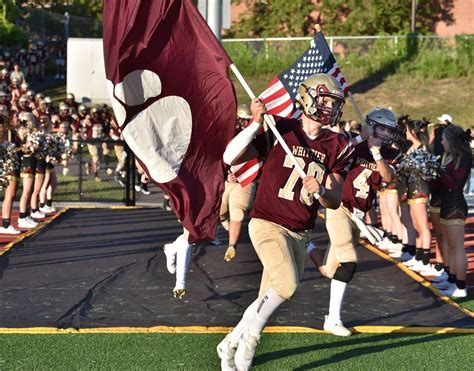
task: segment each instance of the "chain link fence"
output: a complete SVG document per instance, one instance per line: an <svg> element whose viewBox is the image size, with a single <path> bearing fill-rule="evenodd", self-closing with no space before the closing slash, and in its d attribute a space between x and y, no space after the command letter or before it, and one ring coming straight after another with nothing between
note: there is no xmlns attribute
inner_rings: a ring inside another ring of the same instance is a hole
<svg viewBox="0 0 474 371"><path fill-rule="evenodd" d="M101 140L86 141L80 140L72 140L71 144L74 154L71 159L56 166L56 171L58 179L58 185L54 197L55 201L69 203L94 204L98 203L121 204L127 206L135 205L136 196L134 187L137 179L133 154L123 141ZM118 158L122 159L118 167Z"/></svg>

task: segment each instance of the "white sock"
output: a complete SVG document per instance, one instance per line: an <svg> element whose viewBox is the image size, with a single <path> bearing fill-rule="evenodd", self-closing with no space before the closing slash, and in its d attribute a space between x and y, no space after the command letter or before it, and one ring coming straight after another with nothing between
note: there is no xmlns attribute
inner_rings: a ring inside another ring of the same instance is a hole
<svg viewBox="0 0 474 371"><path fill-rule="evenodd" d="M330 289L330 299L328 319L332 323L341 321L341 309L343 300L347 285L348 283L332 279Z"/></svg>
<svg viewBox="0 0 474 371"><path fill-rule="evenodd" d="M186 285L186 277L189 266L191 261L192 245L188 244L188 242L181 236L173 243L175 246L177 251L176 264L176 289L185 289Z"/></svg>
<svg viewBox="0 0 474 371"><path fill-rule="evenodd" d="M255 315L249 327L250 330L256 333L260 333L263 329L271 316L282 303L286 300L273 291L271 286L260 301Z"/></svg>
<svg viewBox="0 0 474 371"><path fill-rule="evenodd" d="M249 305L245 311L240 321L232 331L230 334L230 341L233 343L238 343L242 335L243 331L249 327L253 320L260 302L261 301L257 298L254 302Z"/></svg>

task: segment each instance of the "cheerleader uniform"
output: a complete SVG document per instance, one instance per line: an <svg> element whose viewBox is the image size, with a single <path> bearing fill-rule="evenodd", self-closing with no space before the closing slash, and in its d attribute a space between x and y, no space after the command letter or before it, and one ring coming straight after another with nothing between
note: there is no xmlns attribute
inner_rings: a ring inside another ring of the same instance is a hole
<svg viewBox="0 0 474 371"><path fill-rule="evenodd" d="M440 213L441 224L446 225L465 225L468 213L468 206L464 196L463 189L471 172L471 153L464 153L456 162L448 155L444 154L442 163L445 171L438 180L438 188L441 196Z"/></svg>

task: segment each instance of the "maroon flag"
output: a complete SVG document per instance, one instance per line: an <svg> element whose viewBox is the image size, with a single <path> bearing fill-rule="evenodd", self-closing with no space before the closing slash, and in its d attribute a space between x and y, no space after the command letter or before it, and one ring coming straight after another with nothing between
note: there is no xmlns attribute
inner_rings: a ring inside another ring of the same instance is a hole
<svg viewBox="0 0 474 371"><path fill-rule="evenodd" d="M228 74L228 67L232 62L196 8L190 0L105 0L103 12L104 32L104 51L107 82L113 108L125 140L149 177L171 196L172 206L178 218L190 232L190 242L214 238L219 213L220 199L223 192L225 171L222 156L226 146L235 133L236 107L235 91Z"/></svg>

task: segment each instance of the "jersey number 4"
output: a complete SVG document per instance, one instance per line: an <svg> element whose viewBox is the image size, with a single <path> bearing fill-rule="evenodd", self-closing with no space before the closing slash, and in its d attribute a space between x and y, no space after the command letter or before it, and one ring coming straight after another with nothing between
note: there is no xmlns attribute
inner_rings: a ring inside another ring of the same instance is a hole
<svg viewBox="0 0 474 371"><path fill-rule="evenodd" d="M294 166L288 155L286 155L283 166L287 168L293 168L293 169L288 179L283 188L280 188L279 191L278 196L287 200L293 201L294 197L294 189L297 182L300 177L298 170ZM324 165L314 162L310 162L307 171L307 175L315 177L318 182L321 183L323 182L325 171ZM300 192L300 201L304 204L310 206L314 203L314 196L310 193L302 186ZM306 164L303 158L299 157L295 157L300 166L304 169Z"/></svg>
<svg viewBox="0 0 474 371"><path fill-rule="evenodd" d="M372 175L373 171L369 169L365 169L354 179L353 184L354 187L357 191L355 196L356 198L367 199L370 190L370 186L368 184L368 178Z"/></svg>

